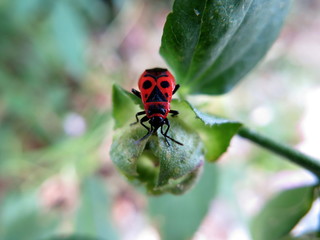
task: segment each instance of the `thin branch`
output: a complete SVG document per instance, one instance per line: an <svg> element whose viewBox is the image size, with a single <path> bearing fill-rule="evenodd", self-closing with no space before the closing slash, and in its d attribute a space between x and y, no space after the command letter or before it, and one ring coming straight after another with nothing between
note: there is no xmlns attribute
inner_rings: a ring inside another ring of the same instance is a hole
<svg viewBox="0 0 320 240"><path fill-rule="evenodd" d="M277 154L286 158L290 161L297 164L302 167L310 171L319 177L320 177L320 160L306 155L299 151L291 147L275 141L254 131L244 127L239 130L238 135L251 141L258 145L267 149Z"/></svg>

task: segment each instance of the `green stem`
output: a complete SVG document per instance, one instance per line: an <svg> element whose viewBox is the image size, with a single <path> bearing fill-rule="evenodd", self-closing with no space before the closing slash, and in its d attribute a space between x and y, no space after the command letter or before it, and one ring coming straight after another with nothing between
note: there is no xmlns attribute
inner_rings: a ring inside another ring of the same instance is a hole
<svg viewBox="0 0 320 240"><path fill-rule="evenodd" d="M239 130L238 135L251 141L277 154L286 158L290 161L293 162L317 175L319 178L320 176L320 160L306 155L288 146L281 143L275 141L267 137L263 136L256 132L244 127L243 127Z"/></svg>

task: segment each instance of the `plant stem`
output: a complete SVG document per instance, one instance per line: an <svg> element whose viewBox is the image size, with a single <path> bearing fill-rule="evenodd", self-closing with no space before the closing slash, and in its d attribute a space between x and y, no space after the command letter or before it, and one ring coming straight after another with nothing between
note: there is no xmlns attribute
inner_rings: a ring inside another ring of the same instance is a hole
<svg viewBox="0 0 320 240"><path fill-rule="evenodd" d="M286 158L290 161L297 164L302 167L310 171L319 177L320 177L320 160L306 155L297 150L290 147L281 143L275 141L254 131L244 127L239 130L238 135L251 141L277 154Z"/></svg>

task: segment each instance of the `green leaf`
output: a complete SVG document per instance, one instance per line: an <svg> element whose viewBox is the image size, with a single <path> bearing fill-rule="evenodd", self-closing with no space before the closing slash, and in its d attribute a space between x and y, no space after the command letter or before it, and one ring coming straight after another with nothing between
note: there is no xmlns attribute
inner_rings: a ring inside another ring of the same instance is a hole
<svg viewBox="0 0 320 240"><path fill-rule="evenodd" d="M160 52L174 72L178 82L181 83L184 92L194 93L221 94L226 92L232 89L236 83L240 81L243 76L250 71L265 54L276 38L280 30L289 5L289 0L217 0L196 1L190 0L176 0L174 4L172 13L169 14L164 28Z"/></svg>
<svg viewBox="0 0 320 240"><path fill-rule="evenodd" d="M191 239L194 234L203 220L208 211L211 201L217 190L217 186L218 172L216 166L212 164L206 164L204 167L204 173L195 187L185 194L180 196L165 195L163 196L149 198L149 204L150 214L155 223L160 229L161 239L165 240L178 239Z"/></svg>
<svg viewBox="0 0 320 240"><path fill-rule="evenodd" d="M241 123L234 121L217 117L212 115L206 114L200 111L187 102L183 102L173 101L172 106L182 112L181 116L188 125L193 128L197 130L200 135L202 140L205 145L205 157L207 161L214 161L218 159L224 152L226 152L232 138L237 132L242 125ZM192 110L193 112L189 111Z"/></svg>
<svg viewBox="0 0 320 240"><path fill-rule="evenodd" d="M277 195L268 202L257 216L252 219L251 229L252 235L254 240L276 240L286 236L306 213L308 212L311 207L315 197L315 186L308 186L306 187L301 187L283 191Z"/></svg>
<svg viewBox="0 0 320 240"><path fill-rule="evenodd" d="M110 208L111 210L111 203L102 180L97 177L89 177L84 180L81 191L81 204L77 212L76 225L75 231L77 235L84 236L91 236L103 240L114 239L118 239L112 224L111 215Z"/></svg>
<svg viewBox="0 0 320 240"><path fill-rule="evenodd" d="M134 122L134 116L137 111L137 108L132 100L135 99L130 96L130 95L134 96L123 89L119 86L115 84L113 85L112 94L112 99L113 105L112 114L115 121L115 129L122 127L126 125L129 125L129 121ZM128 119L133 119L131 120Z"/></svg>

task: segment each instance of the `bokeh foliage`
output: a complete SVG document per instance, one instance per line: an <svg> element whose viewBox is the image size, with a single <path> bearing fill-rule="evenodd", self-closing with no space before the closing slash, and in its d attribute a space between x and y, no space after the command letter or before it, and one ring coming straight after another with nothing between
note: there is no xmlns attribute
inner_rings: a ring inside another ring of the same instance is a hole
<svg viewBox="0 0 320 240"><path fill-rule="evenodd" d="M101 111L105 106L98 105L95 100L101 91L107 91L108 79L101 86L99 91L87 83L90 66L87 61L86 49L93 34L104 29L114 17L121 5L120 1L84 1L19 0L9 1L5 0L0 2L0 166L0 238L8 240L13 239L41 239L61 234L58 230L63 220L63 207L66 203L62 200L56 207L57 212L46 212L40 202L41 191L40 186L42 182L58 174L64 175L68 172L76 176L85 176L95 171L99 157L98 149L105 136L110 120L108 111ZM75 210L78 216L74 221L79 233L92 236L84 227L93 226L97 221L104 222L108 216L104 214L97 215L98 211L92 212L91 205L102 206L98 203L102 201L106 210L110 207L105 201L108 197L101 198L102 189L97 183L102 180L88 180L80 177L80 187L85 197L79 199L82 204ZM67 117L75 115L83 121L83 129L70 135L65 128ZM87 222L81 221L85 213ZM100 193L89 192L94 189ZM92 218L87 218L90 214L86 213L92 213Z"/></svg>
<svg viewBox="0 0 320 240"><path fill-rule="evenodd" d="M28 0L26 1L2 1L0 8L1 19L0 30L1 40L0 49L0 63L1 67L0 76L1 105L0 112L1 118L0 143L10 142L10 144L1 144L1 161L3 173L8 173L10 166L3 167L3 164L16 165L14 161L22 153L53 146L66 138L65 134L62 128L64 118L68 112L76 112L89 116L93 115L98 118L88 120L88 128L97 123L100 116L94 115L95 109L83 108L86 99L82 97L90 94L84 85L86 78L87 68L85 50L90 34L94 29L107 24L106 9L99 0L94 4L83 1L40 1Z"/></svg>
<svg viewBox="0 0 320 240"><path fill-rule="evenodd" d="M0 238L5 240L64 239L118 239L111 213L112 205L115 201L109 190L115 182L105 182L100 176L104 174L96 171L100 155L99 148L111 131L110 106L100 105L96 100L100 97L111 93L111 79L100 76L98 85L90 75L92 66L86 52L93 36L104 31L115 18L124 1L100 0L4 0L0 2L0 185ZM203 176L195 187L179 198L167 195L159 198L147 198L149 209L144 213L158 227L163 239L190 238L199 227L209 208L210 201L217 193L217 188L229 193L233 191L232 186L236 181L221 185L219 175L234 175L231 165L228 169L218 169L216 165L205 166ZM55 202L49 210L41 204L39 198L44 181L56 175L76 177L79 194L73 215L65 209L63 200ZM69 136L63 127L68 116L74 113L83 118L86 124L86 129L80 137ZM272 202L278 202L277 196L257 218L259 227L263 226L264 218L269 218L269 214L278 213ZM298 213L300 219L308 210L313 197L309 194L307 199L301 198L302 207ZM213 66L223 70L223 63L229 60L230 55L226 54L217 61ZM232 79L230 83L219 87L216 93L230 90L238 80ZM261 31L269 31L269 26L282 19L273 18L266 22ZM285 219L280 226L287 234L296 222L287 224ZM279 29L275 30L265 42L256 43L260 46L268 45ZM201 13L201 8L191 8L190 12L196 19ZM194 92L211 88L195 84ZM282 193L290 198L299 189ZM187 77L185 85L190 91L192 79ZM273 13L282 12L285 8L271 8ZM208 155L215 161L215 151L208 151ZM258 55L264 54L266 49L261 47ZM118 74L113 80L122 81ZM244 3L254 3L255 1L236 1ZM283 1L264 1L273 4ZM198 66L194 66L192 74L195 74ZM270 165L269 155L264 157ZM229 51L233 51L232 44L231 40ZM216 131L222 135L218 125ZM256 63L253 59L249 67ZM249 71L245 67L241 72ZM193 0L194 4L202 4ZM173 64L167 61L173 69ZM261 5L259 11L263 10Z"/></svg>

